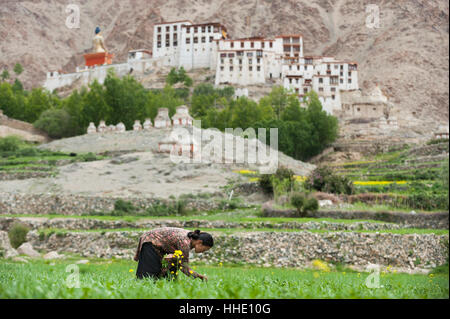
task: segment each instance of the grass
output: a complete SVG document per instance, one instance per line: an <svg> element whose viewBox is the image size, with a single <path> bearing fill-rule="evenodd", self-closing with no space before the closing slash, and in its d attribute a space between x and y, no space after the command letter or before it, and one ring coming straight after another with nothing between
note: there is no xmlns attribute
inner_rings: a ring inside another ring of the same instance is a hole
<svg viewBox="0 0 450 319"><path fill-rule="evenodd" d="M437 273L432 276L387 273L380 275L380 288L367 288L366 283L368 273L346 272L333 271L325 272L306 270L233 266L196 266L196 272L208 275L208 282L191 279L181 273L177 281L147 279L139 281L135 279L136 262L121 260L95 260L88 264L78 265L80 288L69 288L66 281L69 275L74 277L74 273L66 272L66 267L74 261L67 260L51 262L39 260L28 264L0 261L0 298L37 298L41 299L54 298L78 298L125 299L131 298L146 299L203 298L226 299L243 298L247 299L260 298L264 299L269 298L277 299L290 298L298 299L305 298L392 298L396 299L411 298L449 298L449 279L448 272L444 274Z"/></svg>
<svg viewBox="0 0 450 319"><path fill-rule="evenodd" d="M300 232L323 233L346 232L369 233L387 233L407 235L408 234L425 234L448 235L450 230L444 229L417 229L413 228L386 230L339 230L315 229L308 230L290 229L260 228L254 228L250 229L242 228L236 228L232 229L228 228L203 228L204 231L221 233L226 234L230 234L246 232ZM150 229L144 228L125 228L107 229L71 230L55 228L40 229L40 232L46 235L52 234L78 233L93 232L97 233L116 232L145 232ZM183 228L194 231L197 227L184 227Z"/></svg>
<svg viewBox="0 0 450 319"><path fill-rule="evenodd" d="M389 205L381 204L370 205L365 203L360 202L356 202L352 204L344 204L346 206L333 208L332 211L360 211L381 212L385 212L387 211L405 213L409 213L413 210L417 213L423 213L442 212L442 209L428 210L412 209L410 208L394 207ZM394 195L396 194L391 194Z"/></svg>
<svg viewBox="0 0 450 319"><path fill-rule="evenodd" d="M102 216L91 215L87 216L73 215L62 215L56 214L52 215L30 214L2 214L0 217L37 217L53 219L54 218L69 218L84 219L107 220L113 221L120 220L131 222L150 220L168 220L191 221L213 221L236 222L263 222L276 224L281 223L296 222L300 223L313 222L328 222L350 224L359 222L382 223L389 223L376 220L350 219L316 218L301 218L279 217L249 217L249 211L232 212L212 214L213 215L200 215L178 216Z"/></svg>

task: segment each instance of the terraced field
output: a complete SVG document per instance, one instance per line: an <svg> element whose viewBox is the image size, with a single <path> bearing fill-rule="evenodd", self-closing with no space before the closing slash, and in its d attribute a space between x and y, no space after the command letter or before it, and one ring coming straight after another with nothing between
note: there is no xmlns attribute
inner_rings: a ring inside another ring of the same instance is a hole
<svg viewBox="0 0 450 319"><path fill-rule="evenodd" d="M345 176L354 182L357 193L362 194L368 193L389 194L395 199L391 202L391 207L431 210L448 210L448 156L449 148L448 139L434 144L411 148L407 147L402 150L372 156L356 162L336 163L326 164L333 167L339 175Z"/></svg>
<svg viewBox="0 0 450 319"><path fill-rule="evenodd" d="M72 257L63 261L33 261L26 264L0 261L0 298L115 298L159 299L178 298L231 298L292 298L296 299L307 298L448 298L449 294L448 276L443 268L427 275L417 275L399 274L389 270L382 269L378 286L367 285L369 273L356 272L345 268L329 271L314 269L296 269L258 268L223 264L214 266L196 265L195 270L208 276L208 283L197 280L191 280L183 275L174 281L163 280L155 281L148 279L141 281L135 280L136 263L131 261L91 259L87 264L76 265L77 258ZM77 269L79 288L75 288L76 281L70 280L69 274L74 278L74 269Z"/></svg>
<svg viewBox="0 0 450 319"><path fill-rule="evenodd" d="M29 214L27 198L19 200L20 194L10 193L0 205L0 239L4 240L13 229L21 228L24 236L19 243L27 242L36 252L33 258L24 253L7 259L0 243L0 298L282 298L448 298L448 249L449 245L448 216L448 188L443 179L449 156L441 153L449 148L441 143L420 149L406 149L365 159L361 161L334 165L335 170L353 180L357 194L338 197L341 202L312 213L309 218L283 217L266 217L258 200L250 204L246 195L236 195L232 201L222 196L223 205L216 209L185 209L177 204L181 197L169 196L176 206L165 206L163 202L146 208L139 203L110 197L107 202L90 200L83 197L51 197L52 203L45 199L45 215L41 201ZM214 248L203 254L191 254L190 263L209 277L209 282L192 281L182 276L175 281L135 281L136 262L132 261L139 238L145 231L161 226L200 229L211 233L215 240ZM29 178L29 173L57 174L59 164L100 159L99 154L72 155L40 150L38 155L3 156L0 168L6 178L20 179L20 173ZM78 266L81 287L77 290L66 285L67 267ZM376 265L379 270L380 287L368 287L369 265ZM250 170L232 172L253 188L256 176ZM215 195L200 193L183 195L189 198L212 202ZM296 182L303 183L305 176L296 176ZM203 287L209 291L207 296L200 293ZM283 207L293 208L288 202ZM114 164L115 168L126 164Z"/></svg>

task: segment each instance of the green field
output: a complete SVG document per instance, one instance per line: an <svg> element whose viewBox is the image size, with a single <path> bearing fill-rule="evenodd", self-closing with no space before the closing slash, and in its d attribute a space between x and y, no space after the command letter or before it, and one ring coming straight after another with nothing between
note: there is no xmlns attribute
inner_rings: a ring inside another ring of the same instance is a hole
<svg viewBox="0 0 450 319"><path fill-rule="evenodd" d="M441 269L430 275L413 275L388 272L380 274L380 288L368 288L365 283L368 273L360 273L338 267L339 271L323 272L316 270L308 270L269 268L261 268L229 265L219 266L196 265L195 270L208 276L208 282L192 279L181 274L176 281L162 280L154 281L150 279L139 281L135 279L136 263L132 261L95 259L88 264L78 265L80 288L69 288L66 283L66 278L74 274L66 271L66 267L75 261L50 261L39 260L23 263L0 260L0 298L148 298L164 299L169 298L328 298L449 298L449 283L448 268Z"/></svg>

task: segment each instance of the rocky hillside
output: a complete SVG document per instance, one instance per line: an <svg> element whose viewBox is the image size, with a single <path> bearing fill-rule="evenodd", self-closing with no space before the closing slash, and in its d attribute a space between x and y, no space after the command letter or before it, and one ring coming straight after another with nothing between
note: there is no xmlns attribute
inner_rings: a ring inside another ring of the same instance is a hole
<svg viewBox="0 0 450 319"><path fill-rule="evenodd" d="M69 29L64 25L68 15L65 11L66 0L3 0L0 9L0 68L8 67L11 71L15 62L23 63L26 71L21 76L27 87L43 84L46 70L61 70L70 72L83 63L82 54L90 50L94 27L98 25L103 28L107 46L116 56L116 61L124 60L129 49L152 48L153 24L162 21L189 19L195 22L218 21L226 25L232 37L257 35L272 36L283 33L301 32L304 36L305 54L318 55L331 55L357 61L360 69L359 82L361 88L369 88L378 83L383 91L397 107L396 116L411 119L412 130L425 131L434 130L436 125L448 122L449 94L448 86L449 44L449 3L443 0L430 2L425 0L406 1L388 0L379 2L380 16L380 29L366 28L366 6L374 1L338 0L230 0L226 1L212 0L78 0L81 11L81 24L79 29Z"/></svg>

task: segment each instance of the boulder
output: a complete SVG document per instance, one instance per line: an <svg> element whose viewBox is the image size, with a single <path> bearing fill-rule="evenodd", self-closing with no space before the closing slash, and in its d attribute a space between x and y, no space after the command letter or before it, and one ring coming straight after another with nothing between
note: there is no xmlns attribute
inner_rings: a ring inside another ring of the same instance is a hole
<svg viewBox="0 0 450 319"><path fill-rule="evenodd" d="M11 246L7 231L0 231L0 250L3 250L4 252L3 256L5 257L3 258L9 258L14 257L18 255L18 252Z"/></svg>
<svg viewBox="0 0 450 319"><path fill-rule="evenodd" d="M40 254L35 250L34 249L31 244L27 242L28 243L23 243L22 245L18 247L17 251L19 254L23 254L32 257L40 257Z"/></svg>
<svg viewBox="0 0 450 319"><path fill-rule="evenodd" d="M12 249L6 250L4 257L7 258L12 258L18 256L19 254L16 249L10 248Z"/></svg>
<svg viewBox="0 0 450 319"><path fill-rule="evenodd" d="M18 256L14 257L13 256L12 260L18 262L28 263L28 262L25 258Z"/></svg>
<svg viewBox="0 0 450 319"><path fill-rule="evenodd" d="M52 251L48 253L43 256L43 258L48 260L55 259L59 259L64 258L64 255L57 254L59 253L55 251Z"/></svg>
<svg viewBox="0 0 450 319"><path fill-rule="evenodd" d="M331 200L325 199L327 200L319 200L318 203L320 208L329 206L333 206L333 202Z"/></svg>

